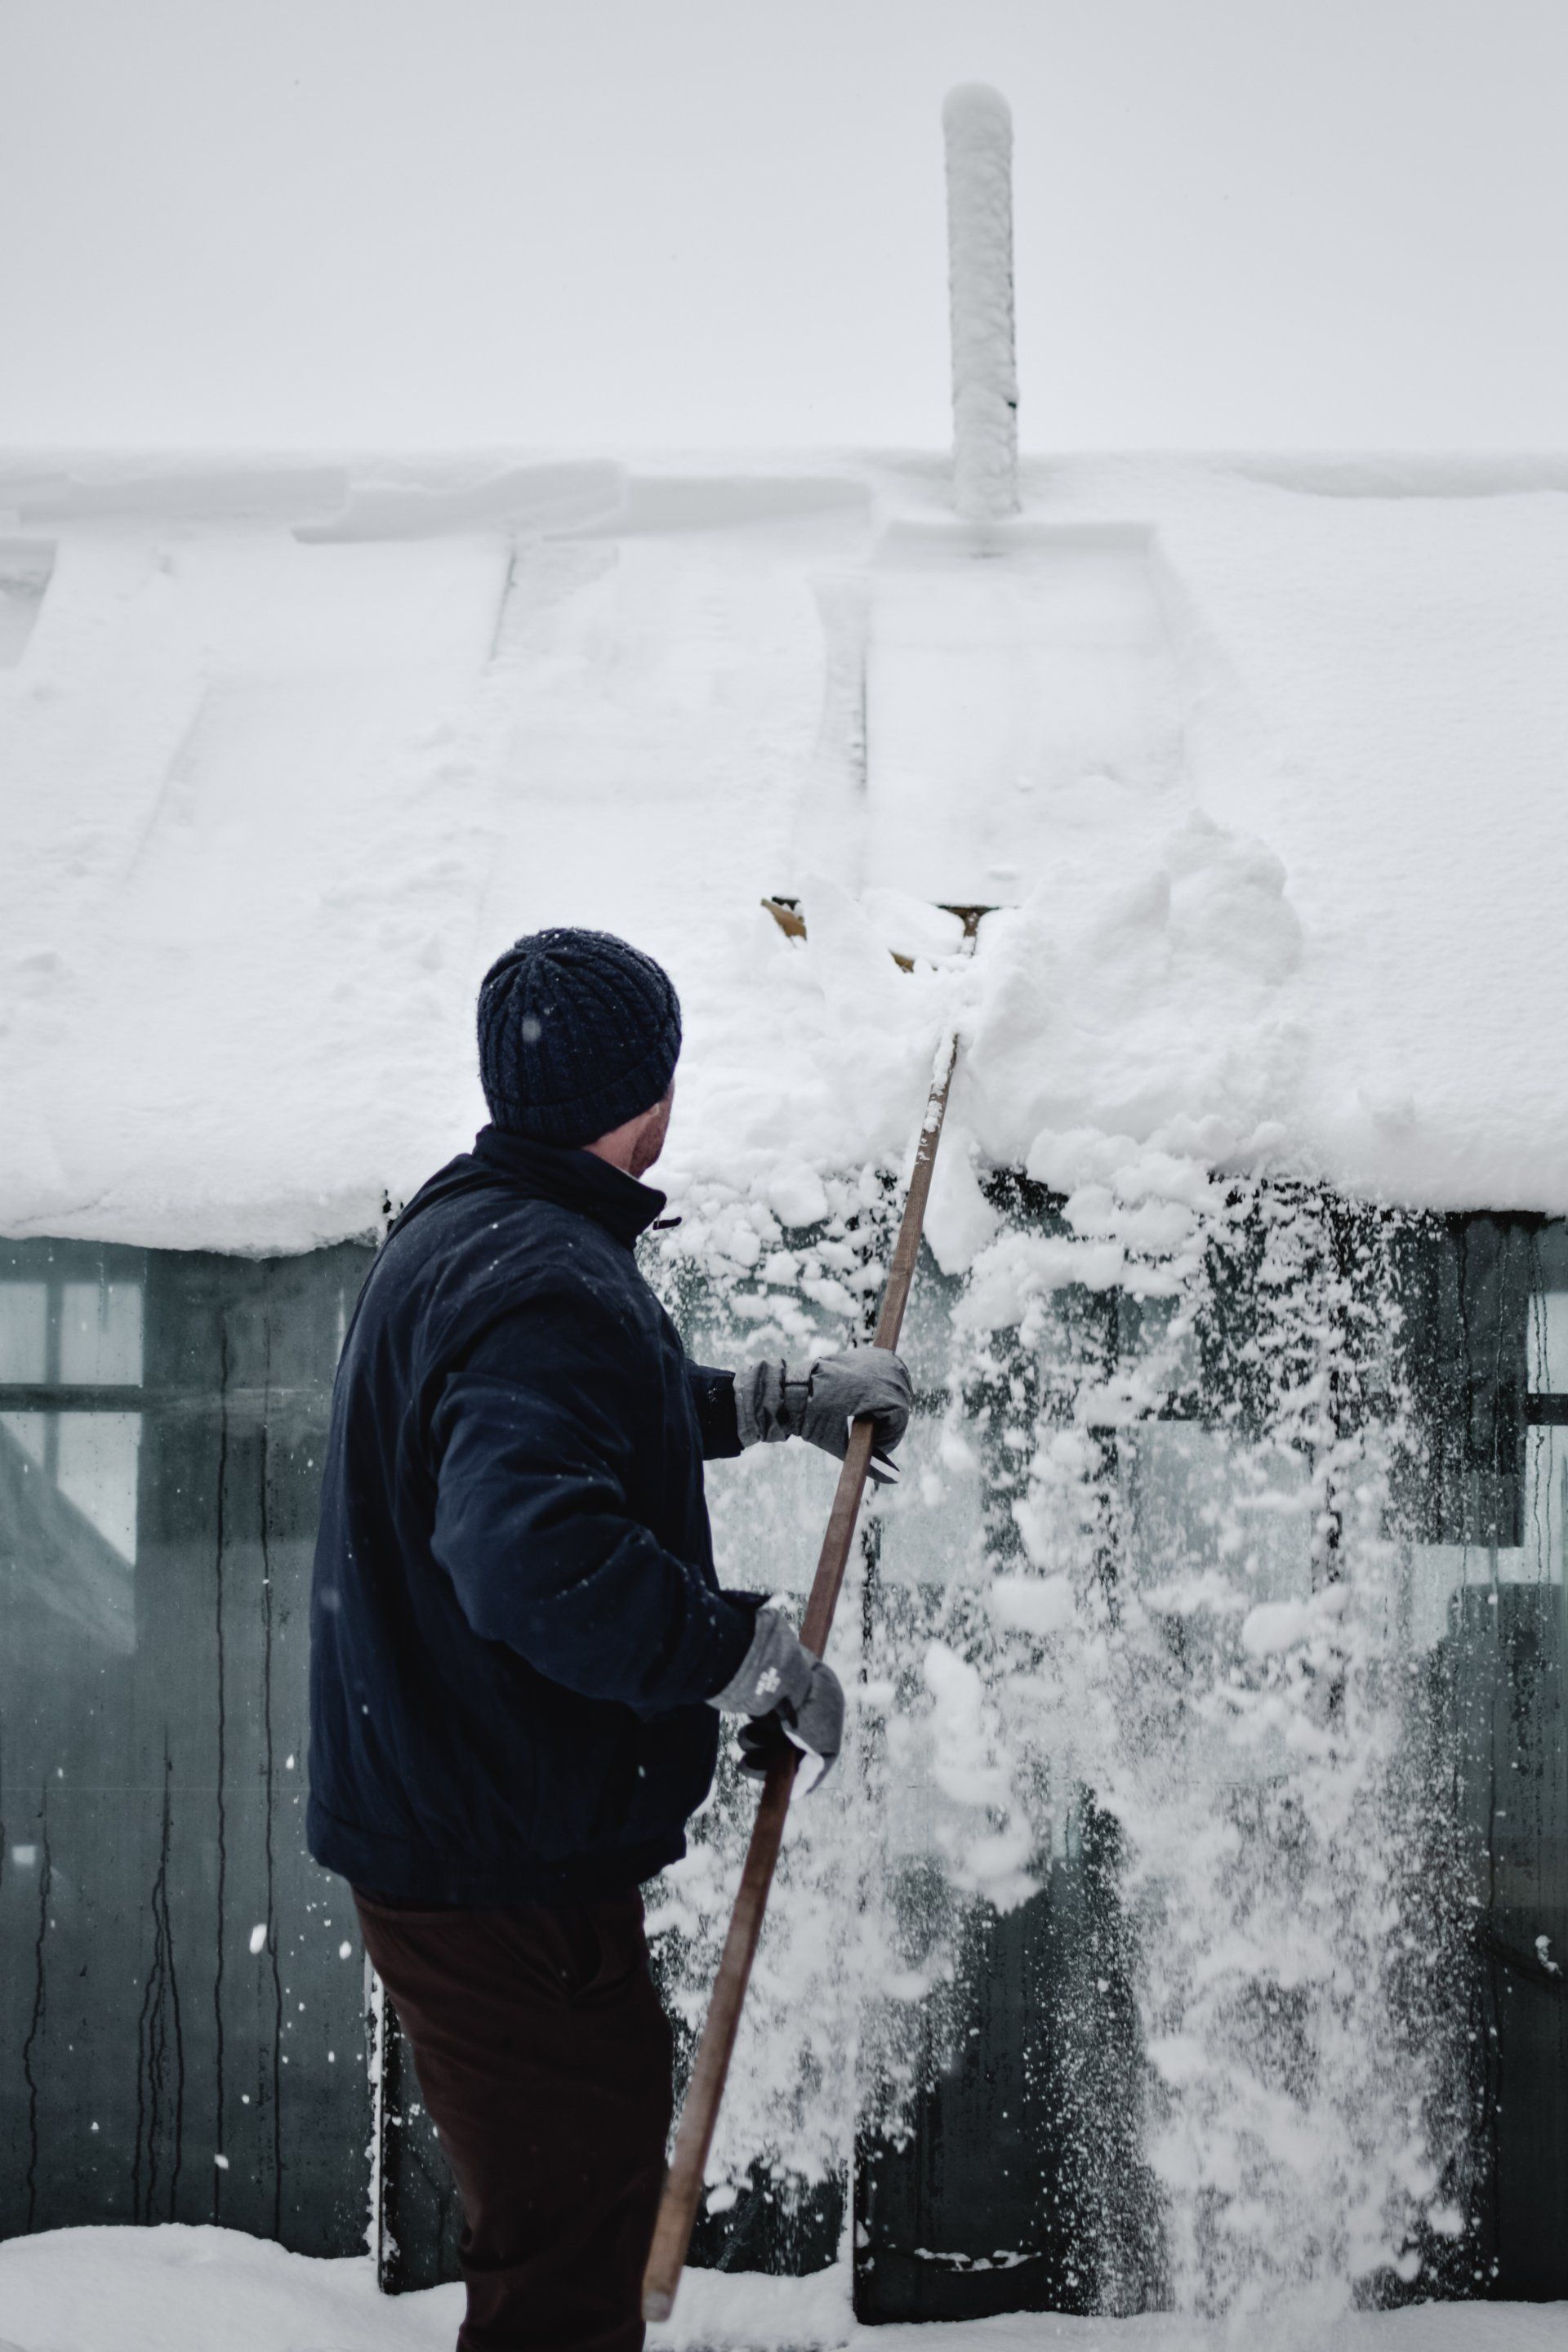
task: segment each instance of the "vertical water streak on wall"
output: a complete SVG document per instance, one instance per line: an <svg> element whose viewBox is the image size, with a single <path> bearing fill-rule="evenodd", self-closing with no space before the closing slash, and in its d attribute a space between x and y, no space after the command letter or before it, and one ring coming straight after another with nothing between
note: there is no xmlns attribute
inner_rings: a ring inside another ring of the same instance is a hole
<svg viewBox="0 0 1568 2352"><path fill-rule="evenodd" d="M137 2135L133 2169L135 2219L143 2221L175 2219L184 2156L184 2035L169 1893L169 1870L174 1842L173 1788L174 1765L165 1731L157 1868L151 1893L153 1947L138 2023ZM157 2204L162 2158L169 2162L165 2210ZM173 2081L167 2079L172 2052Z"/></svg>
<svg viewBox="0 0 1568 2352"><path fill-rule="evenodd" d="M229 1347L226 1321L220 1334L219 1373L219 1434L215 1496L214 1628L216 1712L216 1885L213 1989L214 2036L214 2152L225 2151L225 2044L224 1983L227 1896L227 1831L226 1810L227 1717L226 1658L225 1633L225 1565L226 1496L229 1445ZM220 2221L225 2167L214 2163L212 2190L212 2221Z"/></svg>
<svg viewBox="0 0 1568 2352"><path fill-rule="evenodd" d="M269 2068L268 2045L258 2043L258 2099L261 2105L270 2097L272 2233L279 2238L282 2224L283 2153L280 2092L283 1994L279 1946L275 1838L276 1754L273 1705L273 1568L269 1523L270 1412L272 1349L271 1318L268 1318L263 1361L263 1415L258 1453L258 1511L261 1559L263 1794L264 1798L263 1836L266 1944L271 1996Z"/></svg>
<svg viewBox="0 0 1568 2352"><path fill-rule="evenodd" d="M22 2053L22 2070L28 2095L28 2158L26 2177L26 2221L30 2229L36 2218L39 2154L39 2081L34 2071L34 2049L44 2031L47 2014L46 1948L52 1873L47 1810L47 1788L46 1783L39 1791L39 1833L41 1851L37 1928L34 1959L34 1995L27 2036Z"/></svg>

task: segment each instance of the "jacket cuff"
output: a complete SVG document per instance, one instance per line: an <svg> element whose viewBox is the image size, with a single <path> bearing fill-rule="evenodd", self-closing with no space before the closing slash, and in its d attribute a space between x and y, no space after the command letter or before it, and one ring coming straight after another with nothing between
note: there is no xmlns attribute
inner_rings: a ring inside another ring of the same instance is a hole
<svg viewBox="0 0 1568 2352"><path fill-rule="evenodd" d="M737 1423L736 1375L729 1370L687 1363L689 1386L698 1415L704 1460L735 1457L743 1448Z"/></svg>

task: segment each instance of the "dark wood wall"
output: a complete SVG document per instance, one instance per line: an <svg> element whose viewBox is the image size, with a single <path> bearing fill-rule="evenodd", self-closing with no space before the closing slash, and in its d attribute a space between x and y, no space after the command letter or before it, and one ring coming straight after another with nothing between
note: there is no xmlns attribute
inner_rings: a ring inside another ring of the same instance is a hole
<svg viewBox="0 0 1568 2352"><path fill-rule="evenodd" d="M0 1696L0 2233L92 2221L223 2221L320 2255L361 2250L366 2241L369 2124L363 1963L346 1889L313 1866L303 1850L309 1580L321 1440L341 1330L369 1256L352 1247L269 1262L174 1253L126 1254L41 1244L12 1249L5 1273L20 1281L143 1285L138 1376L70 1389L65 1460L92 1414L138 1418L134 1562L125 1559L20 1445L13 1428L0 1432L0 1560L5 1608Z"/></svg>

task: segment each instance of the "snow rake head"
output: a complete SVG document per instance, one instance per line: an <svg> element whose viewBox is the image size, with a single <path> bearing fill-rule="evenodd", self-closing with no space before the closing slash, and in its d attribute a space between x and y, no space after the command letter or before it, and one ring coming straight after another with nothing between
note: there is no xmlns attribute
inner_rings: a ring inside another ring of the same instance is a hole
<svg viewBox="0 0 1568 2352"><path fill-rule="evenodd" d="M764 896L760 903L787 937L805 940L808 934L798 898L775 895ZM964 951L969 951L976 937L980 921L987 914L998 911L994 906L936 902L940 911L958 917L963 927ZM905 971L913 971L916 959L896 950L889 950L894 961Z"/></svg>

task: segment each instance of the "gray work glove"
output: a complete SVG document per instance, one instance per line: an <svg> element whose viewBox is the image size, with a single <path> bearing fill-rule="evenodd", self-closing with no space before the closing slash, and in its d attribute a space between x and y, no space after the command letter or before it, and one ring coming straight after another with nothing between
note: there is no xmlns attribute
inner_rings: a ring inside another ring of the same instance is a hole
<svg viewBox="0 0 1568 2352"><path fill-rule="evenodd" d="M845 1709L843 1690L834 1671L805 1648L780 1613L765 1607L758 1612L751 1645L734 1677L708 1702L716 1708L752 1717L739 1735L744 1759L742 1768L750 1777L763 1779L784 1739L800 1750L805 1759L800 1769L803 1793L814 1788L832 1765L842 1747Z"/></svg>
<svg viewBox="0 0 1568 2352"><path fill-rule="evenodd" d="M842 1460L847 1453L850 1422L869 1415L876 1424L871 1475L879 1483L896 1483L898 1469L887 1457L904 1435L913 1399L908 1369L895 1353L879 1347L866 1346L817 1360L801 1373L774 1360L740 1368L734 1375L738 1429L742 1446L800 1436Z"/></svg>

